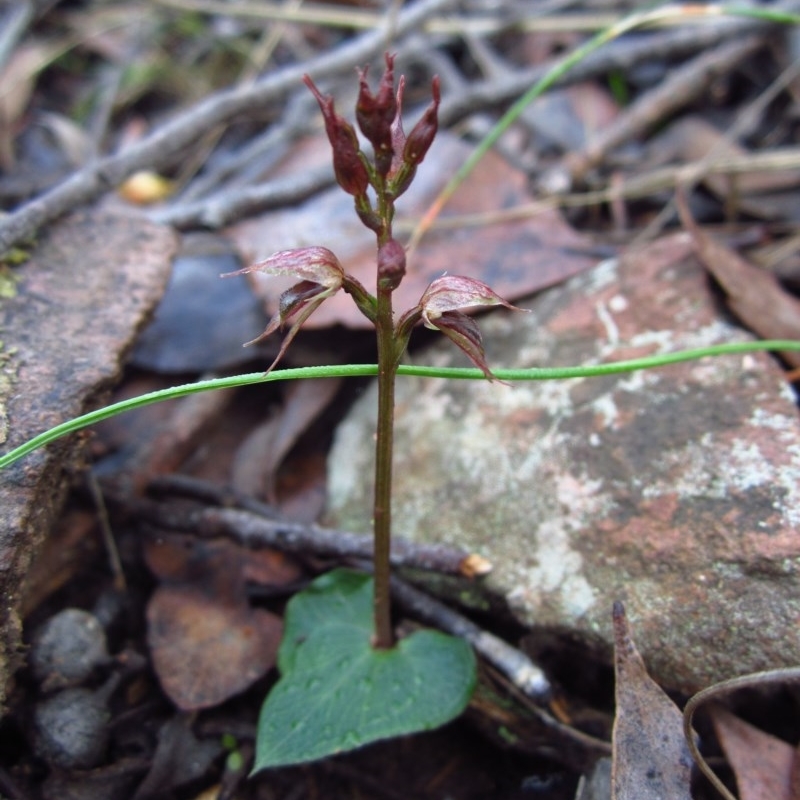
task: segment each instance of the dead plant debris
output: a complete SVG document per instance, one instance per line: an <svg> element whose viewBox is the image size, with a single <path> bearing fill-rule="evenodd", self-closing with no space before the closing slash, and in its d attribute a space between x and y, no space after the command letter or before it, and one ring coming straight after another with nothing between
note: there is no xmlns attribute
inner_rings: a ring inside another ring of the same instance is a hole
<svg viewBox="0 0 800 800"><path fill-rule="evenodd" d="M501 608L475 606L457 575L479 582L491 567L477 553L397 541L393 558L408 572L395 588L405 627L434 623L466 637L483 656L481 686L465 719L445 729L249 780L257 711L274 673L284 605L296 590L330 565L363 563L370 550L363 536L319 525L331 469L325 460L336 425L364 383L325 381L202 396L139 411L0 473L3 513L0 534L0 794L12 798L119 800L167 797L283 800L320 797L589 800L705 800L716 795L694 772L678 709L685 701L653 683L635 646L636 600L614 610L616 693L609 654L546 631L519 631ZM118 397L239 368L263 371L277 352L273 343L245 352L237 347L275 311L280 291L240 281L214 291L216 276L286 247L329 246L368 285L369 244L351 227L352 205L339 199L315 108L300 79L307 72L346 109L355 66L379 62L388 46L407 78L406 104L422 104L433 73L441 77L443 138L421 168L418 190L402 207L395 229L408 237L431 203L505 109L566 54L629 11L631 3L419 0L385 9L363 2L282 5L164 0L147 4L48 1L0 4L0 439L6 448L104 401L112 386ZM739 324L761 337L800 339L798 52L788 29L754 18L709 16L698 24L657 27L622 37L579 62L515 121L458 192L412 254L401 303L413 306L432 277L456 271L484 281L513 302L626 253L630 247L683 227ZM731 709L715 704L695 722L700 748L742 800L800 800L798 697L791 685L741 694ZM294 365L372 360L373 342L339 298L314 315L288 356ZM182 254L166 300L123 371L121 363L165 287L178 236ZM107 505L115 552L101 534L102 513L81 475L91 468ZM84 647L53 639L65 620L83 625ZM542 637L536 660L515 646L526 636ZM435 599L411 585L423 571ZM784 0L773 7L798 14L800 2ZM120 564L126 581L117 581L109 562Z"/></svg>

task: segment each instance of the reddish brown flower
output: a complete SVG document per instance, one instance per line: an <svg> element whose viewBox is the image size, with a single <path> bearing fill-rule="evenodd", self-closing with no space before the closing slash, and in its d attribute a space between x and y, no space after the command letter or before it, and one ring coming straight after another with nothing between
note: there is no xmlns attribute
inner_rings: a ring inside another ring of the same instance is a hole
<svg viewBox="0 0 800 800"><path fill-rule="evenodd" d="M357 197L365 197L369 184L369 175L361 154L357 135L353 127L335 112L333 97L322 95L308 75L304 75L303 80L317 100L323 115L327 135L332 146L334 170L337 182L346 192Z"/></svg>
<svg viewBox="0 0 800 800"><path fill-rule="evenodd" d="M278 252L262 261L222 277L258 272L274 276L292 276L301 280L282 294L279 300L279 308L261 335L245 344L250 345L261 341L289 322L292 326L284 339L277 356L267 371L271 371L281 358L302 325L321 303L341 289L345 280L345 273L338 259L329 249L322 247L309 247Z"/></svg>
<svg viewBox="0 0 800 800"><path fill-rule="evenodd" d="M419 304L422 321L426 327L440 331L453 341L484 374L490 381L495 379L486 361L481 334L476 322L461 310L469 307L500 305L510 309L520 310L503 299L483 282L462 276L444 276L433 280L424 293Z"/></svg>
<svg viewBox="0 0 800 800"><path fill-rule="evenodd" d="M359 71L360 89L356 107L356 118L361 130L373 146L375 153L375 167L379 174L385 176L391 168L393 152L392 141L392 125L397 115L398 105L394 87L393 56L386 53L386 68L379 84L377 92L373 95L367 83L367 68Z"/></svg>

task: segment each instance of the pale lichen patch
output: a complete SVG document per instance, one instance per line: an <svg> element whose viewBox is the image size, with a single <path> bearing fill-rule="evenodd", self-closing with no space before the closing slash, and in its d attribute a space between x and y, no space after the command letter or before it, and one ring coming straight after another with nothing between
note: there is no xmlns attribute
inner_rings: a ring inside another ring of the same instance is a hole
<svg viewBox="0 0 800 800"><path fill-rule="evenodd" d="M786 631L797 631L800 552L800 428L793 397L772 358L758 352L749 356L733 355L601 378L529 383L511 388L488 383L438 382L435 389L414 389L403 402L397 428L395 515L398 534L454 544L484 554L496 567L483 585L506 599L519 621L531 627L567 631L576 638L610 638L608 611L614 599L624 599L637 623L637 640L657 679L675 688L692 690L737 672L799 661L800 642ZM533 313L509 316L495 329L491 315L480 322L493 365L516 366L595 363L747 339L747 333L720 318L703 270L689 256L687 240L669 239L534 298ZM331 459L331 474L352 462L352 495L340 503L334 522L350 522L354 505L369 506L364 463L356 447L372 448L372 431L364 416L358 435L338 440ZM426 352L425 362L453 363L449 346ZM375 400L365 396L361 415Z"/></svg>

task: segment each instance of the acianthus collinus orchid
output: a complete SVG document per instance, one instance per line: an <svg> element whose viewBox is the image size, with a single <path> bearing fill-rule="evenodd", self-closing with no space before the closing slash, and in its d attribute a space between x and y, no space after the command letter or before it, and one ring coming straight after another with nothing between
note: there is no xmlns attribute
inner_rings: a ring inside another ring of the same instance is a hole
<svg viewBox="0 0 800 800"><path fill-rule="evenodd" d="M357 125L374 150L372 160L362 151L354 127L335 112L333 98L321 94L308 75L303 78L319 103L332 149L335 177L342 189L354 196L356 212L364 225L375 232L377 239L377 293L390 292L397 288L405 273L406 263L404 247L391 235L395 201L406 191L432 143L438 128L437 114L440 101L439 79L435 77L432 84L433 100L407 137L404 133L401 117L404 82L402 76L395 94L393 57L387 54L385 71L376 94L372 94L367 83L367 69L360 70L360 90L356 108ZM300 281L281 296L278 310L262 334L247 344L259 342L279 329L289 328L277 357L269 369L273 369L304 322L325 300L341 289L350 294L364 315L376 324L378 299L369 293L359 281L347 274L335 254L325 247L312 246L279 252L234 274L261 272L268 275L297 277ZM468 277L447 275L433 280L423 294L418 305L404 314L395 327L398 360L405 349L411 329L421 320L427 328L442 330L491 379L478 327L462 310L478 306L502 305L514 309L483 282ZM370 198L370 188L374 189L375 201Z"/></svg>
<svg viewBox="0 0 800 800"><path fill-rule="evenodd" d="M363 151L355 128L335 112L333 97L323 95L307 75L303 79L319 103L332 150L335 178L342 189L353 196L358 219L376 235L376 285L374 295L347 272L333 252L320 246L281 251L234 274L258 272L276 276L293 276L298 282L281 295L278 310L256 342L280 329L288 329L271 371L306 320L328 297L343 289L376 328L379 372L374 502L374 575L371 634L356 659L361 686L378 686L386 670L404 680L404 670L417 670L414 679L422 688L441 664L450 663L436 700L421 698L398 727L396 708L385 726L372 709L368 729L329 735L330 745L320 745L319 730L305 743L290 747L291 736L277 723L292 716L290 697L301 680L312 674L316 651L308 631L303 631L303 645L285 641L285 657L278 660L283 675L262 709L256 769L313 758L383 737L439 725L458 714L468 700L475 678L474 657L461 641L436 633L437 644L412 642L417 633L396 644L390 614L390 559L392 446L395 376L413 329L419 323L444 333L492 380L477 323L463 312L470 307L499 305L514 308L483 283L472 278L446 275L432 281L416 306L395 319L391 296L406 274L406 252L391 232L396 200L407 190L437 134L440 87L438 77L432 80L432 101L407 136L402 124L403 78L394 86L394 57L387 53L385 70L374 95L367 84L367 68L359 72L360 87L355 114L358 127L372 149L371 155ZM315 592L330 592L336 603L342 595L361 594L359 578L328 575ZM298 618L306 601L297 596L287 612L287 633L303 626L288 617L294 609ZM330 730L339 730L350 710L338 705L335 712L325 708L335 719ZM302 731L314 722L305 718L294 721L292 730L304 742ZM372 706L371 695L358 698L359 689L352 688L351 704ZM418 672L428 677L417 681Z"/></svg>

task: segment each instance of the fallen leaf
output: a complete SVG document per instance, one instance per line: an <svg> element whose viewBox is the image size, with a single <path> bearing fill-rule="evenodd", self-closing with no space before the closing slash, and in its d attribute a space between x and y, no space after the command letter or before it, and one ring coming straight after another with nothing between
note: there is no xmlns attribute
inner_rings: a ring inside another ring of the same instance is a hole
<svg viewBox="0 0 800 800"><path fill-rule="evenodd" d="M245 582L282 586L297 579L301 571L296 563L284 555L266 550L251 551L225 539L205 541L186 535L174 534L147 541L144 550L146 564L161 582L149 601L147 610L148 630L147 637L153 660L154 669L165 692L179 709L188 710L212 707L245 689L261 677L274 665L282 631L282 619L266 611L249 607Z"/></svg>
<svg viewBox="0 0 800 800"><path fill-rule="evenodd" d="M800 339L800 301L786 292L772 273L751 264L737 253L704 232L692 218L683 192L679 191L676 196L678 210L683 224L692 236L697 256L723 289L732 312L750 329L765 339ZM800 353L782 352L782 358L793 366L800 366Z"/></svg>
<svg viewBox="0 0 800 800"><path fill-rule="evenodd" d="M326 453L319 451L294 455L288 459L282 468L276 490L279 501L278 509L285 518L298 522L312 524L320 520L326 508L328 468Z"/></svg>
<svg viewBox="0 0 800 800"><path fill-rule="evenodd" d="M613 618L615 645L616 715L613 731L612 800L690 800L690 777L692 761L683 733L683 719L679 710L662 689L649 677L643 660L631 638L623 605L617 601L613 610Z"/></svg>
<svg viewBox="0 0 800 800"><path fill-rule="evenodd" d="M791 777L796 748L783 741L749 724L720 705L710 707L709 712L718 740L735 775L740 800L796 800L791 791Z"/></svg>
<svg viewBox="0 0 800 800"><path fill-rule="evenodd" d="M539 148L570 152L580 150L586 147L595 134L612 124L619 114L619 108L609 91L596 82L586 82L550 91L533 101L523 114L527 126L531 127L540 138Z"/></svg>
<svg viewBox="0 0 800 800"><path fill-rule="evenodd" d="M201 540L189 535L171 534L146 541L144 548L144 558L148 567L161 583L174 585L189 584L204 587L222 603L235 604L245 598L245 581L263 586L283 586L298 580L301 574L299 565L286 554L267 549L251 550L227 539Z"/></svg>
<svg viewBox="0 0 800 800"><path fill-rule="evenodd" d="M30 40L17 47L0 73L0 165L5 170L10 171L14 164L13 137L18 128L20 118L27 108L39 74L62 48L61 44L54 42L49 43L39 40Z"/></svg>
<svg viewBox="0 0 800 800"><path fill-rule="evenodd" d="M133 800L145 800L145 798L172 796L178 788L202 778L210 769L213 763L223 752L223 747L219 739L198 739L192 730L192 715L177 714L162 725L158 732L158 742L148 774L136 790Z"/></svg>
<svg viewBox="0 0 800 800"><path fill-rule="evenodd" d="M554 209L526 219L500 223L434 230L425 237L409 262L407 274L394 295L395 308L401 312L416 305L430 281L446 272L480 279L509 301L555 284L594 265L597 260L589 256L590 242L572 229ZM353 211L353 199L336 187L296 207L271 212L230 227L226 232L240 250L244 264L262 260L277 251L314 245L330 248L351 275L375 291L375 235L361 224ZM487 154L448 205L440 220L456 215L481 215L531 202L524 175L510 167L499 155ZM425 209L470 153L472 148L443 132L436 140L407 193L400 198L394 231L403 242L402 227ZM337 323L356 328L372 327L342 291L325 301L304 324L306 328L327 327ZM331 158L328 142L318 139L299 144L284 170L307 169L310 163ZM289 286L284 281L256 274L250 276L271 317L275 312L280 294Z"/></svg>
<svg viewBox="0 0 800 800"><path fill-rule="evenodd" d="M148 641L156 674L164 691L177 707L186 711L212 707L243 691L265 674L275 663L282 632L281 618L264 610L249 607L246 602L230 603L193 585L165 586L156 589L147 606Z"/></svg>
<svg viewBox="0 0 800 800"><path fill-rule="evenodd" d="M252 432L238 449L234 461L230 483L238 492L255 496L265 496L271 503L276 504L276 481L279 468L290 451L316 418L325 410L333 399L341 384L341 380L325 379L321 380L302 380L289 382L281 409Z"/></svg>

